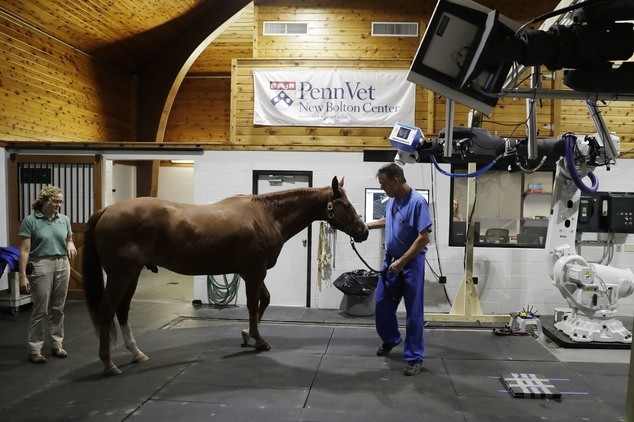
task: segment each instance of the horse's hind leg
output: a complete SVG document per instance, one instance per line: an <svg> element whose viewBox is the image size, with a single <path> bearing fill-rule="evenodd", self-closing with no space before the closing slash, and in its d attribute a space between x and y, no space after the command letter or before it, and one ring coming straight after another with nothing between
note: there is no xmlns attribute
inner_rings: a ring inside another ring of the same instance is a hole
<svg viewBox="0 0 634 422"><path fill-rule="evenodd" d="M114 307L112 304L114 300L106 289L106 293L101 304L101 313L99 327L99 357L104 365L103 375L108 376L117 375L121 373L112 360L110 350L110 342L111 336L114 338L116 334L116 327L114 324Z"/></svg>
<svg viewBox="0 0 634 422"><path fill-rule="evenodd" d="M99 345L99 359L104 363L104 368L103 375L106 376L119 375L121 372L114 363L111 358L110 349L111 323L102 324L101 323L99 327L99 336L100 340ZM114 315L111 316L110 321L114 318Z"/></svg>
<svg viewBox="0 0 634 422"><path fill-rule="evenodd" d="M101 305L100 318L100 335L99 356L104 365L104 376L118 375L122 372L119 369L114 363L111 358L110 343L111 334L115 334L113 322L116 313L119 320L121 321L121 314L119 310L122 302L125 302L124 309L129 309L129 302L136 286L136 281L141 270L140 268L135 274L126 276L125 274L108 274L108 278ZM134 280L131 294L130 289L127 280ZM127 310L125 312L126 317L125 321L127 324ZM122 330L125 334L125 329L121 323Z"/></svg>
<svg viewBox="0 0 634 422"><path fill-rule="evenodd" d="M122 301L117 310L117 316L123 337L125 346L133 355L133 363L143 362L149 360L149 357L142 352L138 347L128 319L131 300L138 284L138 274L134 282L130 284Z"/></svg>

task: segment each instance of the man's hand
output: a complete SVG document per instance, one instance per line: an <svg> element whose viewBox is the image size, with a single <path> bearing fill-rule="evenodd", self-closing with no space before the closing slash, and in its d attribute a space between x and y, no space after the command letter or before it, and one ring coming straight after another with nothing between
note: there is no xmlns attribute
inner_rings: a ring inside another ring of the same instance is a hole
<svg viewBox="0 0 634 422"><path fill-rule="evenodd" d="M388 270L393 271L397 274L401 272L405 265L405 263L402 258L401 258L394 260L390 265Z"/></svg>

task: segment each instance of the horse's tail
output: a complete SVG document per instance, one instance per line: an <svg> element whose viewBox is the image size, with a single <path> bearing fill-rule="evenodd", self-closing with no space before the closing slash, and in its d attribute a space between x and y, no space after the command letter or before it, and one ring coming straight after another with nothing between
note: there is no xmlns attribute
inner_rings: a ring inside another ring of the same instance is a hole
<svg viewBox="0 0 634 422"><path fill-rule="evenodd" d="M91 319L96 330L99 331L100 320L101 316L100 311L103 306L102 302L105 290L102 266L95 240L95 228L105 209L102 209L93 214L88 221L84 237L82 270L83 274L84 288L86 301ZM113 319L111 331L114 330L114 321Z"/></svg>

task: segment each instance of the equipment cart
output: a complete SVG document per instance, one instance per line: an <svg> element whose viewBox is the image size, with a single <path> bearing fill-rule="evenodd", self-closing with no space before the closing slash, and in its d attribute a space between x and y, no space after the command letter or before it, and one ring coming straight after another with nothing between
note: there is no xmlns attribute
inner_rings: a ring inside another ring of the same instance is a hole
<svg viewBox="0 0 634 422"><path fill-rule="evenodd" d="M7 272L9 290L0 291L0 307L10 307L14 316L20 313L20 306L28 304L32 302L31 294L20 294L18 272Z"/></svg>

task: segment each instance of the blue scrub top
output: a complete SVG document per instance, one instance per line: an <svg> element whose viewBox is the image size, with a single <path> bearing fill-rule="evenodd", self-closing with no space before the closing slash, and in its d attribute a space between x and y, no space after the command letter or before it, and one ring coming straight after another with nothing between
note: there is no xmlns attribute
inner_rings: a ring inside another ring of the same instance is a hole
<svg viewBox="0 0 634 422"><path fill-rule="evenodd" d="M422 231L426 229L431 232L432 221L429 214L428 203L420 193L413 189L408 194L398 200L395 198L389 198L385 210L386 226L386 241L385 246L387 253L398 259L406 252ZM428 249L426 248L420 253L425 253Z"/></svg>

